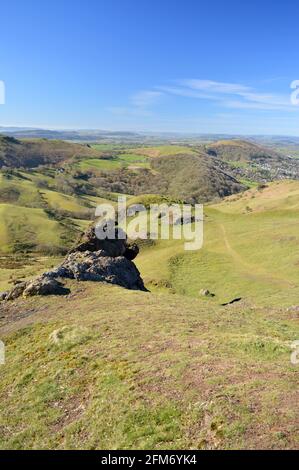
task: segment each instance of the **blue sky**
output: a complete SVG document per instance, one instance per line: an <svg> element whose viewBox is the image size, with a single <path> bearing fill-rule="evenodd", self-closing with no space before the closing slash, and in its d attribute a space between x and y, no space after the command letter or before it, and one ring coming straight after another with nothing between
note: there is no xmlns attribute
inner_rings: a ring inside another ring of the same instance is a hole
<svg viewBox="0 0 299 470"><path fill-rule="evenodd" d="M290 103L291 81L299 79L298 55L299 45L298 21L299 3L291 0L242 2L238 1L162 0L59 0L2 0L1 5L0 54L0 78L5 84L6 104L0 106L0 125L33 126L52 128L96 128L117 130L203 132L246 134L274 134L299 135L299 107Z"/></svg>

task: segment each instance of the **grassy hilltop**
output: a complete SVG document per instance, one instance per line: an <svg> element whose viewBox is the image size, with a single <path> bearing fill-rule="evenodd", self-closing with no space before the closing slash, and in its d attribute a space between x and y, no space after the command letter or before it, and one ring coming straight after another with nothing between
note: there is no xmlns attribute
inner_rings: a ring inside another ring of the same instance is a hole
<svg viewBox="0 0 299 470"><path fill-rule="evenodd" d="M223 308L208 300L190 299L184 296L133 292L114 287L88 283L81 286L72 286L74 293L68 298L33 299L10 304L6 311L0 310L6 324L2 329L7 348L7 365L1 368L1 448L27 449L38 448L69 449L219 449L294 448L298 445L296 427L298 421L297 398L297 369L290 364L290 343L298 337L295 312L279 309L261 309L244 304Z"/></svg>
<svg viewBox="0 0 299 470"><path fill-rule="evenodd" d="M271 305L289 305L296 304L299 293L299 275L298 270L299 256L297 249L299 240L298 233L299 182L285 182L271 183L263 189L252 189L240 195L230 197L218 204L205 206L204 239L204 248L196 252L185 252L181 241L157 241L154 246L146 247L135 262L143 274L145 280L152 286L168 286L176 292L197 298L201 289L208 289L215 294L214 303L224 303L239 297L249 300L254 304Z"/></svg>
<svg viewBox="0 0 299 470"><path fill-rule="evenodd" d="M89 146L67 142L59 140L35 139L29 139L19 140L9 136L0 135L0 168L4 166L17 168L22 167L34 168L40 165L59 163L69 159L74 158L80 155L86 158L89 156L100 156L99 152Z"/></svg>
<svg viewBox="0 0 299 470"><path fill-rule="evenodd" d="M204 244L200 251L184 252L182 240L162 240L140 243L140 253L135 262L150 292L135 292L99 283L67 281L72 293L64 297L37 297L0 303L0 337L6 344L6 366L0 366L0 449L241 449L298 449L297 366L290 364L291 343L298 339L299 255L299 181L282 178L283 173L276 173L279 181L272 181L272 167L260 178L265 154L259 154L260 163L251 163L252 144L233 140L212 144L214 153L208 153L206 145L156 145L94 144L62 157L60 153L44 165L32 168L24 163L16 169L13 161L0 172L0 291L56 266L82 230L93 220L96 205L104 201L114 203L118 194L128 194L130 204L161 202L205 201ZM275 152L269 151L274 166L282 162ZM202 290L209 290L215 297L202 296ZM232 305L222 306L237 298L242 299Z"/></svg>

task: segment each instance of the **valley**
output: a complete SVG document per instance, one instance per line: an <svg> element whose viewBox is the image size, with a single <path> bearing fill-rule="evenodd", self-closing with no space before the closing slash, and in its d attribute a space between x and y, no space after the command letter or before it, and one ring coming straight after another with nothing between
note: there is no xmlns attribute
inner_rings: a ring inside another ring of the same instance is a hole
<svg viewBox="0 0 299 470"><path fill-rule="evenodd" d="M148 292L129 290L104 282L66 278L67 295L24 297L0 302L0 334L6 345L7 364L1 367L0 395L2 404L0 432L0 448L5 449L181 449L293 449L298 446L297 369L290 361L291 343L298 339L299 257L299 160L267 144L238 139L189 141L181 143L116 139L103 142L61 142L30 137L30 143L16 137L0 138L0 291L6 291L58 267L80 236L94 221L96 206L104 201L116 206L118 195L126 194L129 205L143 204L147 210L153 202L204 204L204 244L200 251L184 252L184 240L137 240L139 253L134 260Z"/></svg>

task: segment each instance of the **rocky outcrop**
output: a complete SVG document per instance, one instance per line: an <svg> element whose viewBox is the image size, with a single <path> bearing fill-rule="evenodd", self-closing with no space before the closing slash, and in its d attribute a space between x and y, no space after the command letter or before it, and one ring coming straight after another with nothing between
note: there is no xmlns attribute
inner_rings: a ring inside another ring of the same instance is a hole
<svg viewBox="0 0 299 470"><path fill-rule="evenodd" d="M65 295L70 293L70 290L63 285L63 279L73 279L79 281L85 281L104 282L116 285L133 290L146 290L139 272L132 260L139 254L139 247L135 244L130 244L126 238L118 238L111 240L107 238L103 240L99 240L96 236L95 231L94 225L81 237L78 243L65 258L61 265L54 269L31 281L19 283L11 291L0 294L0 300L14 300L20 296L27 297L38 295Z"/></svg>
<svg viewBox="0 0 299 470"><path fill-rule="evenodd" d="M124 256L111 257L107 252L102 250L95 252L74 252L69 254L56 272L49 273L50 276L73 279L80 281L85 281L106 282L119 285L128 289L139 290L145 290L144 285L139 272L134 263Z"/></svg>
<svg viewBox="0 0 299 470"><path fill-rule="evenodd" d="M63 286L63 284L55 279L48 277L45 275L32 281L27 283L26 287L23 293L23 297L28 297L38 295L44 296L49 295L66 295L70 293L69 289Z"/></svg>
<svg viewBox="0 0 299 470"><path fill-rule="evenodd" d="M82 234L74 247L70 252L70 253L91 251L89 252L98 252L102 250L106 253L107 256L114 257L118 257L123 256L131 261L135 259L139 253L139 247L134 243L130 242L127 238L125 233L120 229L116 227L115 234L115 239L110 239L108 236L104 239L99 239L96 234L96 228L93 224L84 234ZM108 230L107 223L102 227L103 231Z"/></svg>
<svg viewBox="0 0 299 470"><path fill-rule="evenodd" d="M21 296L26 297L24 298L38 295L42 296L51 295L65 295L70 293L69 289L64 287L62 283L53 278L47 276L47 273L31 281L25 282L18 284L10 291L1 295L1 300L7 300L5 301L14 300Z"/></svg>

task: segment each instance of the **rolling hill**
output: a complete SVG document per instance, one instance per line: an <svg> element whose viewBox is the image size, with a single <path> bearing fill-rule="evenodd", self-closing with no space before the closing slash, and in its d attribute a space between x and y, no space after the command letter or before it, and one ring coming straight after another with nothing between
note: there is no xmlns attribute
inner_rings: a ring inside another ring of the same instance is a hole
<svg viewBox="0 0 299 470"><path fill-rule="evenodd" d="M236 140L221 140L205 146L207 153L227 161L243 162L247 162L254 161L262 159L278 159L281 155L277 152L272 149L267 148L252 142L241 140L234 139Z"/></svg>
<svg viewBox="0 0 299 470"><path fill-rule="evenodd" d="M163 151L159 147L156 151L152 148L146 150L142 149L139 154L138 148L134 150L134 154L128 154L120 153L116 156L100 160L83 160L79 163L81 171L91 172L95 174L94 184L103 187L106 191L137 195L152 193L181 199L187 202L206 202L245 190L246 186L238 181L232 174L230 167L222 161L218 161L199 151L185 152L183 147L175 147L171 150L167 146ZM148 151L147 160L140 161L140 155L145 155Z"/></svg>
<svg viewBox="0 0 299 470"><path fill-rule="evenodd" d="M196 203L203 203L235 193L245 190L247 188L240 183L231 175L222 169L218 163L205 154L199 153L193 155L187 154L182 154L158 157L151 161L151 168L164 177L167 183L165 194L177 198L181 199L186 202Z"/></svg>
<svg viewBox="0 0 299 470"><path fill-rule="evenodd" d="M29 252L52 255L65 253L70 247L75 239L94 217L95 208L98 204L108 200L103 198L82 193L67 194L57 189L56 177L61 175L53 170L46 174L39 172L18 171L0 172L0 237L1 245L0 254L9 254Z"/></svg>
<svg viewBox="0 0 299 470"><path fill-rule="evenodd" d="M67 142L59 140L36 139L34 140L19 140L13 137L4 136L0 135L0 167L18 168L22 167L27 168L32 168L37 167L40 165L54 165L76 157L100 157L101 153L95 149L93 149L89 146Z"/></svg>
<svg viewBox="0 0 299 470"><path fill-rule="evenodd" d="M158 287L165 291L165 285L173 292L197 298L201 290L206 289L215 294L214 302L218 304L226 303L236 298L241 298L255 305L271 305L288 306L297 304L299 293L298 251L299 243L298 232L299 182L283 181L269 184L264 190L255 188L243 193L229 197L218 204L205 206L204 245L200 251L188 253L184 251L182 242L177 240L167 241L159 240L152 246L145 246L136 263L150 289Z"/></svg>
<svg viewBox="0 0 299 470"><path fill-rule="evenodd" d="M38 297L0 303L0 334L6 345L7 364L1 367L0 395L1 399L0 448L5 449L244 449L294 449L298 447L297 370L290 362L291 343L298 339L299 256L298 249L299 181L280 181L232 195L205 207L204 247L196 252L185 252L181 240L159 240L140 245L141 251L135 262L150 292L134 292L96 282L67 281L72 293L64 297ZM84 194L68 195L55 189L55 170L3 173L0 183L1 245L6 246L16 240L10 256L0 256L0 287L4 290L20 279L27 279L58 264L59 258L26 253L14 255L17 243L65 244L89 221L74 218L77 213L95 205L100 198ZM203 170L205 160L197 155L154 156L155 168L169 178L191 179L185 164ZM134 204L171 200L154 193L131 198ZM66 220L79 224L74 231L63 225ZM207 288L215 297L201 295ZM180 170L177 175L170 173L174 167ZM224 306L238 297L239 302ZM60 219L62 210L69 212ZM208 162L206 177L210 177Z"/></svg>
<svg viewBox="0 0 299 470"><path fill-rule="evenodd" d="M231 172L236 179L251 182L264 182L285 179L299 179L299 160L283 153L272 148L260 145L251 141L236 140L228 140L218 141L208 145L204 146L204 150L211 156L229 164L231 168Z"/></svg>

